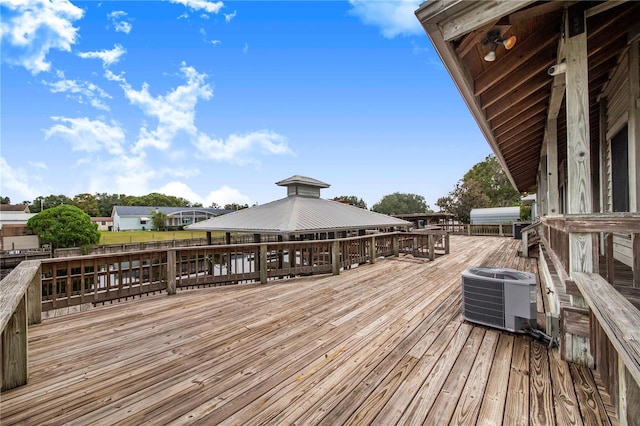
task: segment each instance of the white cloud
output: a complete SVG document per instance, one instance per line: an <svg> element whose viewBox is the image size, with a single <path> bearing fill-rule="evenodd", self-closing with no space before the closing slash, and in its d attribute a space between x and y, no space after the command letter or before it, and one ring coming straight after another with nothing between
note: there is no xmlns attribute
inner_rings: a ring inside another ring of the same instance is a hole
<svg viewBox="0 0 640 426"><path fill-rule="evenodd" d="M149 91L149 85L145 82L140 91L134 90L127 82L121 85L131 104L139 106L146 115L157 120L158 124L155 130L148 130L144 125L140 130L140 134L133 152L137 152L149 146L164 150L170 146L171 142L181 131L192 136L197 134L197 129L195 125L195 108L199 99L209 100L213 95L211 88L206 82L206 74L200 74L193 68L183 63L180 69L187 83L179 86L164 96L160 95L156 97L152 96Z"/></svg>
<svg viewBox="0 0 640 426"><path fill-rule="evenodd" d="M101 99L111 99L112 97L102 89L96 85L90 82L65 79L63 73L58 73L58 76L63 79L51 83L43 80L43 84L47 85L53 93L67 93L69 97L76 99L79 103L83 104L87 102L91 105L98 109L108 111L109 107Z"/></svg>
<svg viewBox="0 0 640 426"><path fill-rule="evenodd" d="M234 10L232 13L228 14L224 14L225 22L227 23L231 22L232 19L237 15L237 11Z"/></svg>
<svg viewBox="0 0 640 426"><path fill-rule="evenodd" d="M37 162L29 161L28 164L33 167L36 168L43 169L47 169L48 167L46 163L42 162Z"/></svg>
<svg viewBox="0 0 640 426"><path fill-rule="evenodd" d="M351 13L357 17L365 24L379 27L383 36L387 38L393 38L397 36L417 35L425 33L414 14L423 0L348 0L352 6Z"/></svg>
<svg viewBox="0 0 640 426"><path fill-rule="evenodd" d="M248 43L245 43L243 48L242 51L242 52L246 54L248 52L249 48L249 47Z"/></svg>
<svg viewBox="0 0 640 426"><path fill-rule="evenodd" d="M221 161L228 161L233 163L242 164L253 162L250 154L255 153L256 149L260 150L264 153L280 155L283 154L292 154L285 137L268 129L244 134L232 134L225 140L212 138L205 134L200 134L196 146L203 157L210 159Z"/></svg>
<svg viewBox="0 0 640 426"><path fill-rule="evenodd" d="M217 14L224 5L222 1L214 2L203 0L170 0L171 3L181 4L193 10L204 10L205 12Z"/></svg>
<svg viewBox="0 0 640 426"><path fill-rule="evenodd" d="M122 32L126 34L129 34L132 28L130 22L123 20L127 18L127 13L123 11L114 11L106 15L111 21L114 28L116 32Z"/></svg>
<svg viewBox="0 0 640 426"><path fill-rule="evenodd" d="M34 188L32 182L34 179L32 173L19 168L14 168L2 157L0 157L0 168L2 171L2 196L8 196L11 192L14 199L13 193L16 193L20 196L21 200L31 200L40 195L40 191ZM15 204L19 200L12 200Z"/></svg>
<svg viewBox="0 0 640 426"><path fill-rule="evenodd" d="M251 204L251 200L248 196L244 195L236 189L231 188L227 186L223 186L223 187L211 192L207 195L204 203L202 204L205 206L210 206L214 202L222 207L227 204L237 203L242 205L245 204Z"/></svg>
<svg viewBox="0 0 640 426"><path fill-rule="evenodd" d="M118 62L122 56L126 53L126 49L124 49L121 45L115 44L113 49L109 50L104 49L100 51L84 52L78 53L78 56L85 59L100 59L103 63L103 67L105 68L113 64Z"/></svg>
<svg viewBox="0 0 640 426"><path fill-rule="evenodd" d="M211 40L209 41L213 46L214 44L214 46L222 43L221 40Z"/></svg>
<svg viewBox="0 0 640 426"><path fill-rule="evenodd" d="M177 197L185 198L193 203L203 203L202 197L198 194L193 191L187 184L178 181L174 181L166 184L154 191L160 193Z"/></svg>
<svg viewBox="0 0 640 426"><path fill-rule="evenodd" d="M2 55L3 61L9 64L23 66L33 74L37 74L50 69L51 65L45 58L51 49L70 51L72 46L76 41L78 28L73 26L73 22L83 17L84 11L66 0L53 1L43 0L2 0L2 21L0 25L2 44Z"/></svg>
<svg viewBox="0 0 640 426"><path fill-rule="evenodd" d="M45 131L45 139L58 138L71 142L73 151L96 152L104 149L111 154L116 155L120 155L124 152L123 147L125 140L125 134L121 127L115 122L108 124L98 120L91 120L87 118L73 118L57 117L55 116L51 118L59 123Z"/></svg>

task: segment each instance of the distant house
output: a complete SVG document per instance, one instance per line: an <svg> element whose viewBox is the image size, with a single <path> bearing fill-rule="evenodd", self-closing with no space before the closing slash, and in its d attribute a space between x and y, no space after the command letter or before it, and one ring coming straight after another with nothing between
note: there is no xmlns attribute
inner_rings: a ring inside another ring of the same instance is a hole
<svg viewBox="0 0 640 426"><path fill-rule="evenodd" d="M25 205L14 205L0 204L0 250L13 250L39 248L39 242L38 237L29 230L26 225L28 220L36 214L29 213L29 207Z"/></svg>
<svg viewBox="0 0 640 426"><path fill-rule="evenodd" d="M161 207L139 206L114 206L111 215L113 231L144 230L149 230L153 229L152 216L157 211L164 213L168 216L167 226L171 229L180 229L185 226L192 224L217 216L230 212L230 210L210 208L182 207Z"/></svg>
<svg viewBox="0 0 640 426"><path fill-rule="evenodd" d="M97 230L106 231L111 231L113 228L113 221L112 217L92 217L91 220L92 222L97 224L98 226Z"/></svg>
<svg viewBox="0 0 640 426"><path fill-rule="evenodd" d="M520 207L514 207L479 208L470 210L470 220L471 224L502 224L506 223L510 224L520 220Z"/></svg>

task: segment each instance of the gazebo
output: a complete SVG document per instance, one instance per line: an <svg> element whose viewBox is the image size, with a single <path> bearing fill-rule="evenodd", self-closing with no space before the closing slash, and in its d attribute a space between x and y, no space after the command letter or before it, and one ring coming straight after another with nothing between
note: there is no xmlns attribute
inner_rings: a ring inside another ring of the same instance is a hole
<svg viewBox="0 0 640 426"><path fill-rule="evenodd" d="M294 175L275 184L287 188L287 197L262 205L255 206L193 224L186 229L206 231L208 240L211 240L211 232L226 232L226 243L231 243L231 233L248 234L254 235L254 242L260 242L264 236L275 236L282 241L343 238L355 235L364 235L368 232L374 232L409 229L413 224L407 221L335 201L320 198L320 190L331 185L306 176Z"/></svg>

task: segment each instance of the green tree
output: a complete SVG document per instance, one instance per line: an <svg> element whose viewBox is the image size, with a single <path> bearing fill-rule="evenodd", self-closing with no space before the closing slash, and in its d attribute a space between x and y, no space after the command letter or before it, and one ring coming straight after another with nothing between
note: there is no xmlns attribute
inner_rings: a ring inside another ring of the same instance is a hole
<svg viewBox="0 0 640 426"><path fill-rule="evenodd" d="M376 212L389 215L419 213L432 212L432 211L426 202L423 196L414 194L398 192L384 196L378 203L373 205L372 210Z"/></svg>
<svg viewBox="0 0 640 426"><path fill-rule="evenodd" d="M169 216L165 213L161 211L157 210L152 213L151 217L152 223L154 229L160 231L166 231L168 228L167 223Z"/></svg>
<svg viewBox="0 0 640 426"><path fill-rule="evenodd" d="M231 204L226 204L224 207L224 209L229 210L241 210L249 207L248 204L240 205L242 204L234 203L229 203Z"/></svg>
<svg viewBox="0 0 640 426"><path fill-rule="evenodd" d="M190 207L191 203L186 199L158 193L151 193L146 195L137 197L130 196L126 197L126 205L133 206L144 206L181 207Z"/></svg>
<svg viewBox="0 0 640 426"><path fill-rule="evenodd" d="M336 197L333 199L334 201L343 202L350 204L350 205L365 209L367 209L367 205L365 201L361 198L359 198L356 196L350 195L352 196L340 196Z"/></svg>
<svg viewBox="0 0 640 426"><path fill-rule="evenodd" d="M99 243L100 238L100 234L97 229L97 224L93 223L88 215L83 211L77 207L65 204L47 209L30 218L27 223L27 227L33 231L39 238L41 243L46 244L51 244L53 248L80 247Z"/></svg>
<svg viewBox="0 0 640 426"><path fill-rule="evenodd" d="M94 196L97 202L98 206L98 216L103 217L107 217L111 216L112 212L114 206L119 205L129 205L124 201L127 195L121 194L96 193Z"/></svg>
<svg viewBox="0 0 640 426"><path fill-rule="evenodd" d="M0 196L0 204L11 204L10 197L4 197Z"/></svg>
<svg viewBox="0 0 640 426"><path fill-rule="evenodd" d="M454 214L457 219L464 223L469 223L470 219L470 209L486 207L490 205L489 197L481 191L480 185L475 181L471 180L465 183L461 181L457 183L455 188L448 196L439 198L435 204L443 211Z"/></svg>
<svg viewBox="0 0 640 426"><path fill-rule="evenodd" d="M72 204L72 200L68 197L62 194L56 195L51 194L45 197L41 196L36 197L33 202L30 206L30 212L35 213L58 206L68 204Z"/></svg>
<svg viewBox="0 0 640 426"><path fill-rule="evenodd" d="M520 194L512 185L502 168L497 158L493 155L489 155L482 161L473 166L463 177L463 182L466 183L473 181L477 183L481 192L488 197L489 201L488 207L505 207L519 205L520 201Z"/></svg>
<svg viewBox="0 0 640 426"><path fill-rule="evenodd" d="M467 224L470 220L470 211L474 208L503 207L519 205L520 201L520 194L514 189L495 156L489 155L482 161L473 166L456 185L454 189L446 196L438 199L436 205L443 211L454 214L462 222Z"/></svg>
<svg viewBox="0 0 640 426"><path fill-rule="evenodd" d="M221 209L221 206L215 202L212 202L209 207L209 208L220 209Z"/></svg>
<svg viewBox="0 0 640 426"><path fill-rule="evenodd" d="M95 196L91 194L87 193L83 193L75 196L72 201L73 205L74 205L82 210L90 216L95 217L99 216L100 211L98 206L98 202Z"/></svg>

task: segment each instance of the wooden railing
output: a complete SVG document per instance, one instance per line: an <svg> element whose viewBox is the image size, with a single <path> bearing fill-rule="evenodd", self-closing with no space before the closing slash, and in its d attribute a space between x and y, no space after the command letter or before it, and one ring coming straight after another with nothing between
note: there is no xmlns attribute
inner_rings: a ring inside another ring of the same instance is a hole
<svg viewBox="0 0 640 426"><path fill-rule="evenodd" d="M557 288L551 289L560 306L560 316L561 342L566 342L565 348L561 347L563 356L575 361L577 347L588 351L589 360L600 373L621 419L639 419L640 407L637 403L640 395L640 312L615 288L613 244L613 234L632 234L632 272L631 287L640 288L640 214L634 213L571 215L559 217L546 217L541 219L540 236L545 248L542 258L549 257L559 280ZM606 271L599 271L601 242L603 242ZM589 249L583 249L580 242L590 241ZM571 235L578 243L571 249Z"/></svg>
<svg viewBox="0 0 640 426"><path fill-rule="evenodd" d="M513 224L447 224L440 227L451 234L475 236L498 236L513 237Z"/></svg>
<svg viewBox="0 0 640 426"><path fill-rule="evenodd" d="M431 259L449 252L449 238L445 231L432 230L413 233L397 233L379 234L333 240L320 240L170 248L121 253L48 259L22 262L0 283L0 293L2 328L2 390L9 389L27 383L27 324L40 322L42 311L47 311L118 300L156 292L175 293L177 289L254 282L265 283L270 280L303 275L334 273L362 264L375 262L376 258L397 255L401 252Z"/></svg>

